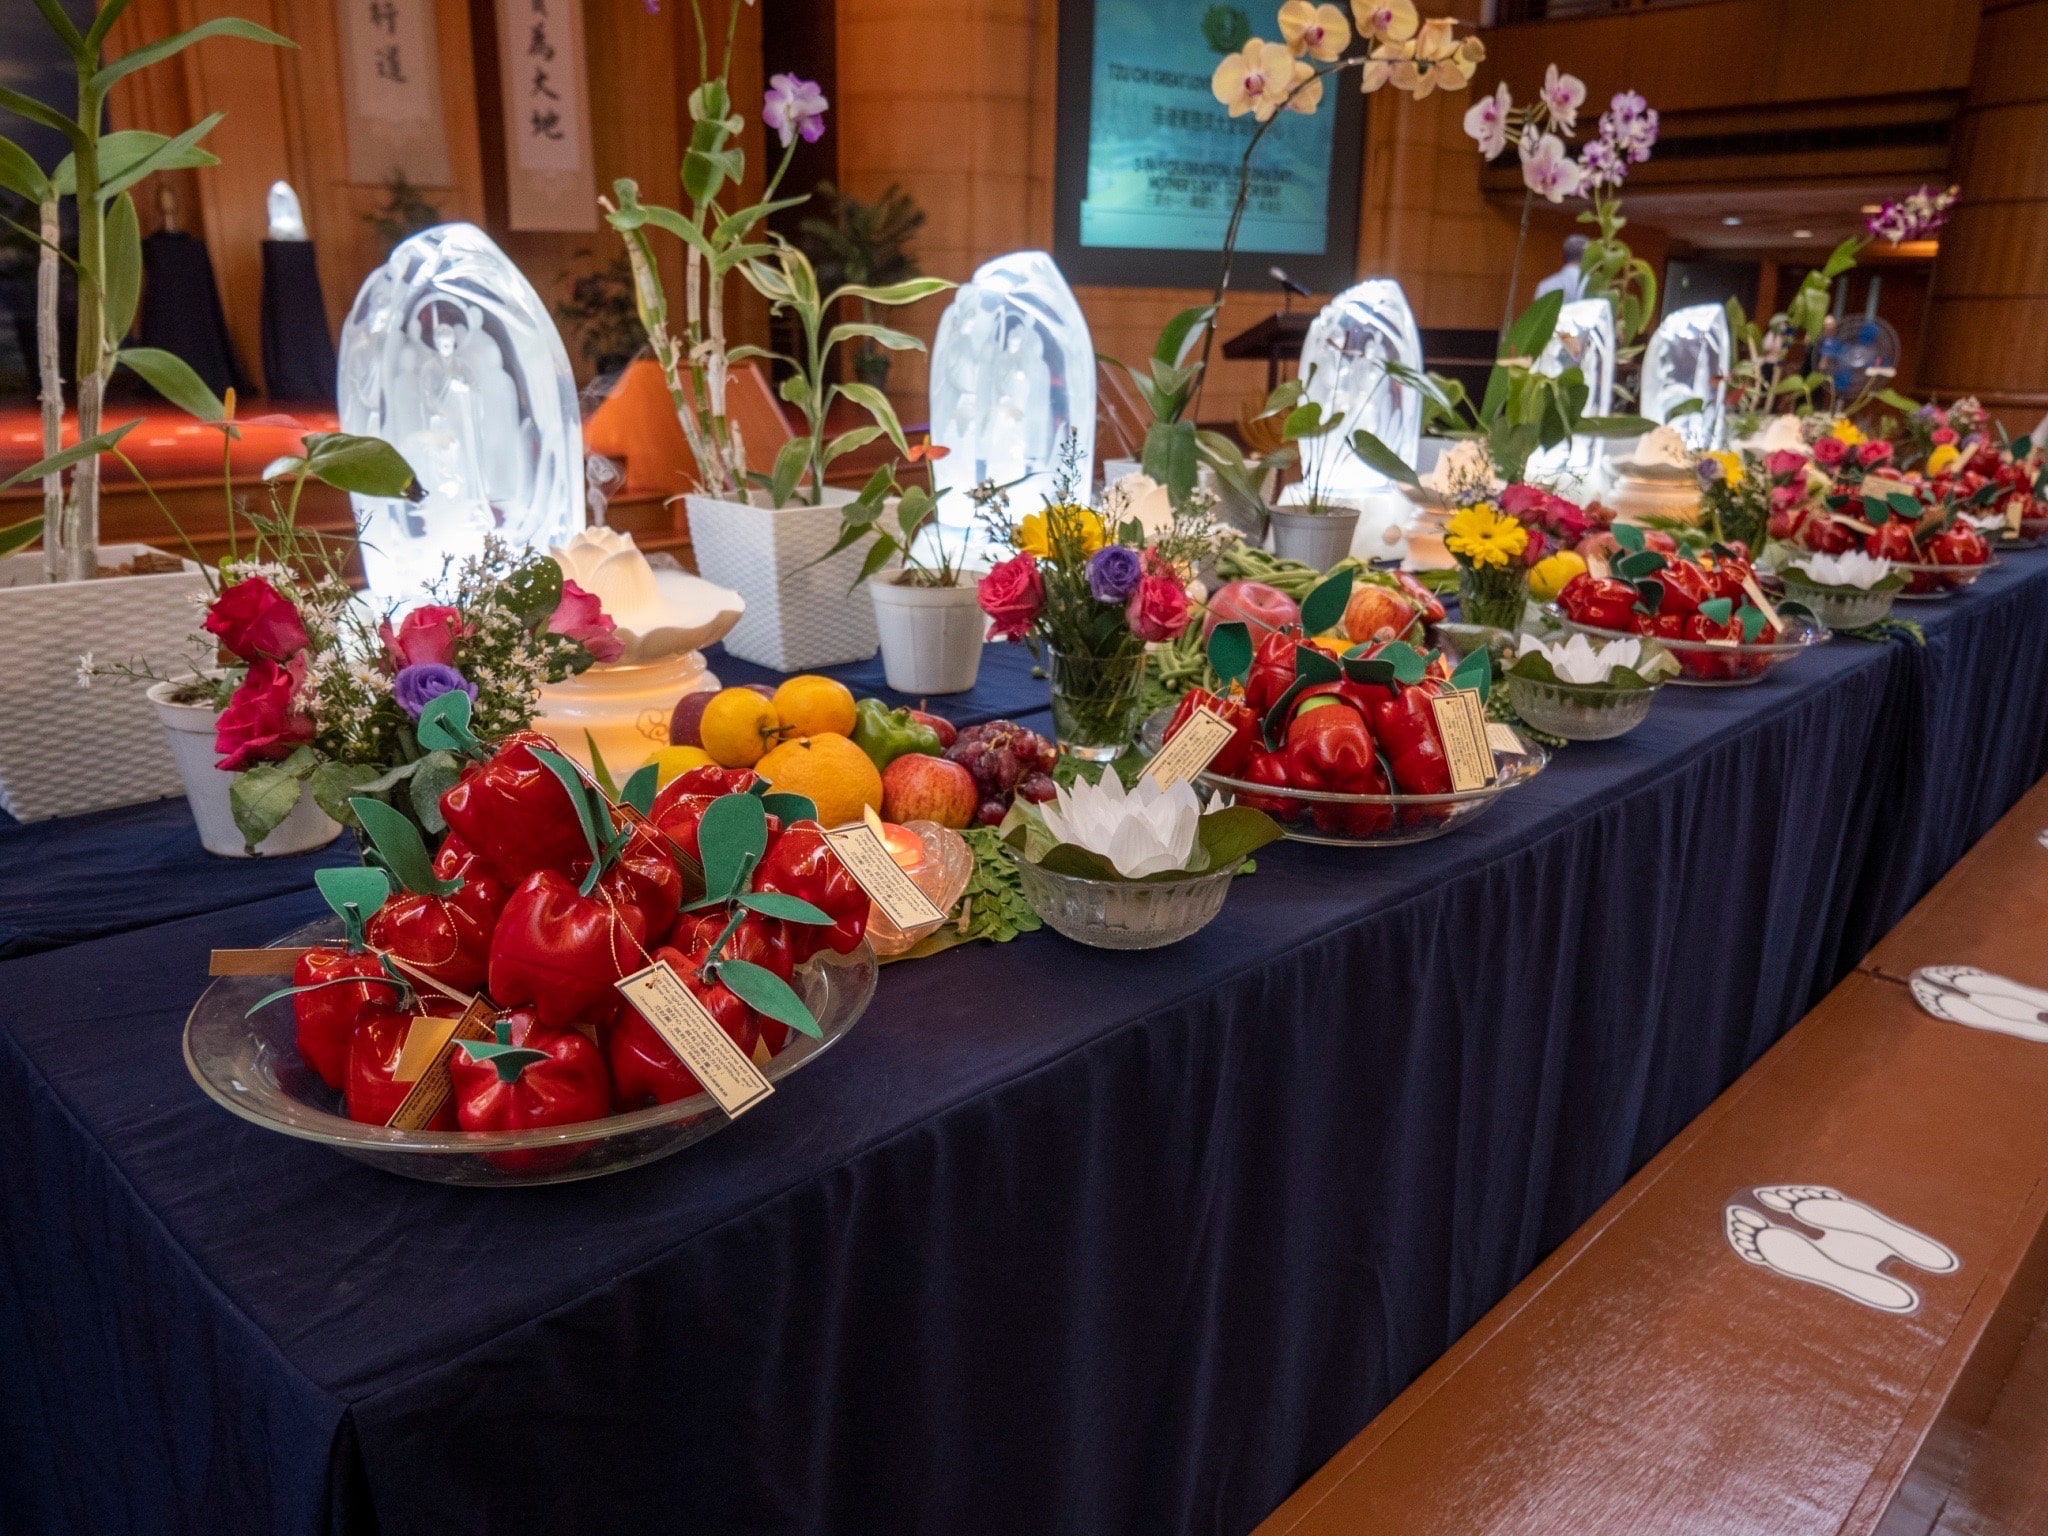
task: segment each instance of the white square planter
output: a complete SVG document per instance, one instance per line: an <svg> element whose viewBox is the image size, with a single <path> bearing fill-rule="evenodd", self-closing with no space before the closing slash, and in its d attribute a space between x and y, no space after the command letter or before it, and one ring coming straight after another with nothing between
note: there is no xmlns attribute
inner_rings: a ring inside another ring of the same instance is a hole
<svg viewBox="0 0 2048 1536"><path fill-rule="evenodd" d="M860 543L818 564L839 536L841 509L854 498L854 492L827 487L822 507L794 504L779 509L692 495L686 497L690 534L699 572L705 579L738 591L745 601L745 612L723 641L727 650L739 657L786 673L867 659L877 651L878 637L872 600L852 587L867 553Z"/></svg>
<svg viewBox="0 0 2048 1536"><path fill-rule="evenodd" d="M162 674L190 669L190 639L203 615L191 598L209 591L199 565L187 559L179 572L65 583L44 582L44 554L35 552L0 558L0 805L18 820L31 821L178 795L184 786L145 688L117 679L99 679L89 689L78 686L79 658L90 650L101 660L148 660ZM100 546L102 566L117 566L146 551L145 545Z"/></svg>

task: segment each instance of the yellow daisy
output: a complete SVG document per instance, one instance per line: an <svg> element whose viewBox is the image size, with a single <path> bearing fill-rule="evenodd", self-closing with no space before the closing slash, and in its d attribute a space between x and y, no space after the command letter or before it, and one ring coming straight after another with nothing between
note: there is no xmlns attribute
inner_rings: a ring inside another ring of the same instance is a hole
<svg viewBox="0 0 2048 1536"><path fill-rule="evenodd" d="M1476 503L1462 508L1453 515L1446 527L1446 546L1451 553L1476 567L1504 566L1522 555L1528 543L1528 531L1520 522L1503 514L1492 503Z"/></svg>
<svg viewBox="0 0 2048 1536"><path fill-rule="evenodd" d="M1732 489L1740 487L1743 483L1745 476L1745 467L1740 453L1725 450L1712 452L1708 455L1721 467L1725 484Z"/></svg>
<svg viewBox="0 0 2048 1536"><path fill-rule="evenodd" d="M1083 555L1092 554L1103 546L1104 530L1100 516L1091 509L1077 506L1056 506L1024 516L1016 529L1014 543L1018 549L1037 558L1049 558L1054 554L1053 539L1055 534L1076 541Z"/></svg>

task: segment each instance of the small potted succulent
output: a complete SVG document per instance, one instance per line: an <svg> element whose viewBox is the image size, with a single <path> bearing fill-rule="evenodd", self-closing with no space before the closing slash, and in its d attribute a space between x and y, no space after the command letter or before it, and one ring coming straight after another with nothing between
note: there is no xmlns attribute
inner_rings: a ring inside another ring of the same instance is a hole
<svg viewBox="0 0 2048 1536"><path fill-rule="evenodd" d="M1530 635L1521 636L1519 656L1503 674L1515 713L1533 729L1569 740L1588 741L1609 739L1629 732L1645 718L1656 690L1678 670L1674 657L1653 642L1629 638L1597 643L1576 632L1565 641L1545 643Z"/></svg>
<svg viewBox="0 0 2048 1536"><path fill-rule="evenodd" d="M1907 573L1895 568L1890 560L1853 550L1838 554L1806 553L1793 557L1780 573L1788 600L1807 608L1830 629L1854 630L1878 623L1890 615L1895 595L1907 585Z"/></svg>
<svg viewBox="0 0 2048 1536"><path fill-rule="evenodd" d="M1221 909L1231 880L1252 853L1283 835L1280 826L1266 813L1242 805L1204 812L1192 786L1181 780L1165 788L1148 775L1127 791L1113 770L1105 768L1098 782L1080 776L1042 805L1018 798L1005 818L1001 834L1019 870L1024 896L1043 921L1071 939L1101 949L1147 949L1175 943L1204 927Z"/></svg>

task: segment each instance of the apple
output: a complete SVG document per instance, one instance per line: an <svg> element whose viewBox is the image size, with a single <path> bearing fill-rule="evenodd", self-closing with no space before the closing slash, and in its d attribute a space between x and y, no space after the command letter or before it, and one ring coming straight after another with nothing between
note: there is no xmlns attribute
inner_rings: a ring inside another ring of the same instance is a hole
<svg viewBox="0 0 2048 1536"><path fill-rule="evenodd" d="M921 709L913 708L908 711L911 718L917 723L930 728L937 733L942 748L953 746L957 736L957 729L950 721Z"/></svg>
<svg viewBox="0 0 2048 1536"><path fill-rule="evenodd" d="M1209 600L1204 625L1204 642L1218 623L1237 621L1246 623L1254 640L1267 631L1281 629L1299 622L1299 606L1288 595L1267 584L1248 580L1228 582Z"/></svg>
<svg viewBox="0 0 2048 1536"><path fill-rule="evenodd" d="M716 694L718 690L698 690L684 695L677 703L671 715L668 738L670 746L684 746L701 747L700 722L705 709Z"/></svg>
<svg viewBox="0 0 2048 1536"><path fill-rule="evenodd" d="M888 822L901 824L925 819L953 829L966 828L974 818L981 799L972 774L958 763L919 752L896 757L883 772L882 816Z"/></svg>
<svg viewBox="0 0 2048 1536"><path fill-rule="evenodd" d="M1417 605L1401 594L1370 582L1354 587L1343 615L1342 630L1351 642L1359 643L1380 639L1400 638L1408 631L1418 614Z"/></svg>

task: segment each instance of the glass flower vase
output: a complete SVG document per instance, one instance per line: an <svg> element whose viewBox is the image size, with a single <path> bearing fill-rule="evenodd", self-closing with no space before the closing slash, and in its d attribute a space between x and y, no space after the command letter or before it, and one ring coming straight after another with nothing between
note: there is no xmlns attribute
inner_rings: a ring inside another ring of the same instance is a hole
<svg viewBox="0 0 2048 1536"><path fill-rule="evenodd" d="M1511 634L1519 630L1528 594L1528 567L1517 560L1502 566L1475 566L1459 563L1458 594L1463 623L1503 630Z"/></svg>
<svg viewBox="0 0 2048 1536"><path fill-rule="evenodd" d="M1144 646L1134 642L1107 655L1067 654L1047 646L1046 657L1051 683L1051 703L1056 741L1060 750L1088 761L1106 762L1118 756L1135 738L1145 664Z"/></svg>

